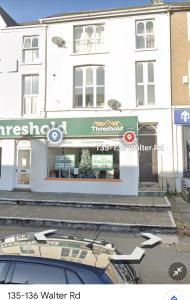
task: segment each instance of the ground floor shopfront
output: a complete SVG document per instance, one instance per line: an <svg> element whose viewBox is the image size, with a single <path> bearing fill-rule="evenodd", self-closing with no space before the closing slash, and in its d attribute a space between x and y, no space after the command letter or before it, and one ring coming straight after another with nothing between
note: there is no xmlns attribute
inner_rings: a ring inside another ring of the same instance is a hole
<svg viewBox="0 0 190 300"><path fill-rule="evenodd" d="M175 108L173 113L174 115L173 133L174 137L175 145L174 154L175 160L175 164L176 182L177 192L181 192L183 188L184 187L188 189L190 189L190 108L188 107L184 107L182 108Z"/></svg>
<svg viewBox="0 0 190 300"><path fill-rule="evenodd" d="M109 117L64 119L53 118L49 119L19 120L1 120L0 125L0 133L1 137L0 144L1 171L0 186L0 190L27 189L40 192L62 192L131 195L138 195L139 182L159 182L161 187L166 188L167 183L171 181L171 168L170 159L166 159L168 150L171 154L170 148L170 141L166 139L160 133L166 125L159 122L140 122L136 116ZM54 128L59 128L63 134L63 138L57 143L47 139L47 132ZM126 144L123 140L123 134L129 130L135 133L136 139L130 144Z"/></svg>

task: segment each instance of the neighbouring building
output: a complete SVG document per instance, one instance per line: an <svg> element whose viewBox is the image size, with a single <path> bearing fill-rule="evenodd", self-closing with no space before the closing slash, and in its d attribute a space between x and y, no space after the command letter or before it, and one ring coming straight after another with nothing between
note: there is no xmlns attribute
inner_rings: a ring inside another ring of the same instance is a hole
<svg viewBox="0 0 190 300"><path fill-rule="evenodd" d="M144 6L93 11L65 13L40 19L36 22L17 24L2 10L0 10L0 83L1 88L0 127L0 149L1 167L0 190L8 190L27 188L36 191L137 195L141 182L158 182L161 188L175 190L175 183L172 128L173 120L171 105L170 25L170 6L158 1L154 2L160 2ZM122 137L127 130L136 133L136 138L133 144L127 146Z"/></svg>
<svg viewBox="0 0 190 300"><path fill-rule="evenodd" d="M174 158L173 156L174 164L174 172L176 179L176 192L186 191L182 188L190 188L190 2L187 3L183 3L173 4L171 8L171 53L172 95L173 121L173 138Z"/></svg>

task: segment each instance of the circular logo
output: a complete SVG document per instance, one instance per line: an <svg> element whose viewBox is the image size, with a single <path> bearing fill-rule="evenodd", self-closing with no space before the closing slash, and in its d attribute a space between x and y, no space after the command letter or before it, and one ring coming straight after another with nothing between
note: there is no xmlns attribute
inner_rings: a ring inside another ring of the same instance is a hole
<svg viewBox="0 0 190 300"><path fill-rule="evenodd" d="M183 280L185 277L187 273L187 269L186 267L183 263L179 262L174 262L176 263L171 264L169 268L169 276L174 280Z"/></svg>
<svg viewBox="0 0 190 300"><path fill-rule="evenodd" d="M47 138L50 143L60 143L62 140L63 135L62 134L61 130L57 128L52 128L54 129L50 129L47 134Z"/></svg>
<svg viewBox="0 0 190 300"><path fill-rule="evenodd" d="M129 131L125 132L123 136L123 140L127 143L132 143L136 140L136 136L134 132L132 131Z"/></svg>

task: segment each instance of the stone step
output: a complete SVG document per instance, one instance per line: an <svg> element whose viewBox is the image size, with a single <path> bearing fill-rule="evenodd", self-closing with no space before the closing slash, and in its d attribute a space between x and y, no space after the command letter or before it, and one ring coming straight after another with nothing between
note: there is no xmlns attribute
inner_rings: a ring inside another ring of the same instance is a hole
<svg viewBox="0 0 190 300"><path fill-rule="evenodd" d="M146 231L150 231L168 233L172 233L176 232L176 226L170 211L158 211L154 212L150 211L136 211L105 209L100 209L61 207L52 207L37 205L39 206L23 205L14 205L2 204L0 212L0 225L13 225L51 226L59 228L97 229L106 230L130 232Z"/></svg>
<svg viewBox="0 0 190 300"><path fill-rule="evenodd" d="M159 197L155 197L152 199L147 199L147 197L138 197L120 198L110 201L107 199L99 199L98 202L96 198L94 201L87 198L78 199L72 198L68 198L63 200L59 199L52 200L48 199L49 200L43 199L28 199L6 198L0 197L0 205L6 204L19 205L32 205L50 206L71 207L86 208L107 209L130 210L142 210L153 211L157 210L162 211L170 209L171 206L167 198Z"/></svg>

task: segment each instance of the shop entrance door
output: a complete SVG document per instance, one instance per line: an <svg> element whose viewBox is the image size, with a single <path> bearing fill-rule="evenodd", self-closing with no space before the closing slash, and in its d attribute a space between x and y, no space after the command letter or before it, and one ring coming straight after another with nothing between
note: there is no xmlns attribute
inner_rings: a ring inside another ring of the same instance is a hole
<svg viewBox="0 0 190 300"><path fill-rule="evenodd" d="M27 140L26 144L20 141L17 147L16 169L16 185L15 183L16 188L29 188L30 186L30 182L31 164L31 149L32 148L28 147L28 142Z"/></svg>
<svg viewBox="0 0 190 300"><path fill-rule="evenodd" d="M139 133L139 170L140 182L156 182L158 181L158 177L157 156L157 139L156 130L154 126L152 125L145 125L140 128Z"/></svg>

